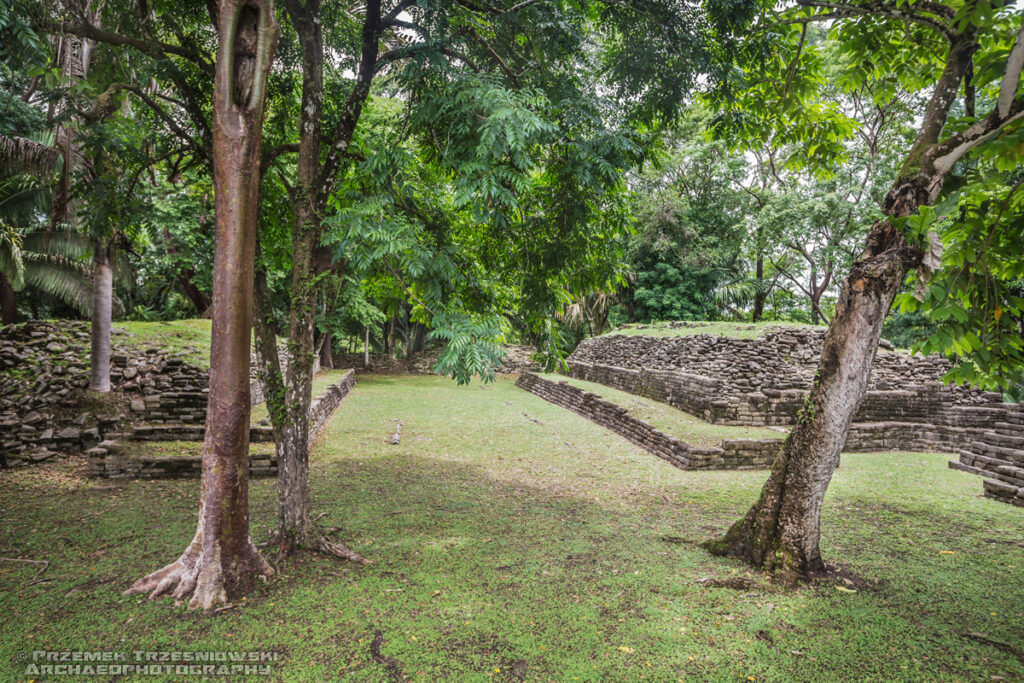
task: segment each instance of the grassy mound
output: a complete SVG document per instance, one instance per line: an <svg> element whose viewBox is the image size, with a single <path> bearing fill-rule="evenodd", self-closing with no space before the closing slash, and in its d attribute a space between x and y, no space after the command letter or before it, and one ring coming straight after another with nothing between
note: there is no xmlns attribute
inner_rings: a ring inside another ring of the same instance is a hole
<svg viewBox="0 0 1024 683"><path fill-rule="evenodd" d="M211 323L210 319L187 319L185 320L148 322L130 321L120 321L113 324L112 331L116 342L129 344L141 349L159 348L169 355L183 352L185 362L203 368L209 368Z"/></svg>

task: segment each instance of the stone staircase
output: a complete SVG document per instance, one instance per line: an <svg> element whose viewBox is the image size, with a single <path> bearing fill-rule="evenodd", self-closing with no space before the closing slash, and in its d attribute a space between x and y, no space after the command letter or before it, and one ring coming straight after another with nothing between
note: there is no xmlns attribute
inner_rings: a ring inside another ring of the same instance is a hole
<svg viewBox="0 0 1024 683"><path fill-rule="evenodd" d="M948 464L952 468L984 476L984 493L988 497L1015 505L1024 507L1024 405L1019 405L1017 410L1008 412L1004 421L995 423L992 429L985 432L965 449L959 451L959 459Z"/></svg>

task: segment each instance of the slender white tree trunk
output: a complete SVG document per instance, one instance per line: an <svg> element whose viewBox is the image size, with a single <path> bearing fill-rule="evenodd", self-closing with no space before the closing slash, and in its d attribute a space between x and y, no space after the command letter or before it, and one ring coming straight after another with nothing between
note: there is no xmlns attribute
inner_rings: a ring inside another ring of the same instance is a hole
<svg viewBox="0 0 1024 683"><path fill-rule="evenodd" d="M111 322L112 306L112 282L113 272L109 247L101 242L97 242L94 251L91 333L90 374L89 391L105 393L110 391Z"/></svg>

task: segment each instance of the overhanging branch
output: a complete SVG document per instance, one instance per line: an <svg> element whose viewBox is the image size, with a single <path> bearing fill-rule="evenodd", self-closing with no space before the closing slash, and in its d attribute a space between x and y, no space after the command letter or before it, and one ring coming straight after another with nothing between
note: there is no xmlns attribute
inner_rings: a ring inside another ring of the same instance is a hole
<svg viewBox="0 0 1024 683"><path fill-rule="evenodd" d="M907 5L903 6L889 5L878 2L873 3L857 4L838 2L827 0L797 0L798 6L828 9L833 11L834 18L846 18L852 16L880 16L903 20L925 26L939 33L951 42L956 38L957 34L951 27L931 17L925 16L911 9L917 9L917 5Z"/></svg>

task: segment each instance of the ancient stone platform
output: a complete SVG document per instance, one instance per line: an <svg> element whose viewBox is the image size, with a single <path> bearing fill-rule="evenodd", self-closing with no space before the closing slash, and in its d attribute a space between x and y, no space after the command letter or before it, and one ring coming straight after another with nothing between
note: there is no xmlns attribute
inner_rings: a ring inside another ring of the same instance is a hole
<svg viewBox="0 0 1024 683"><path fill-rule="evenodd" d="M960 450L958 459L949 463L950 467L986 477L983 483L985 496L1024 507L1024 404L1007 416L1005 422L996 423L991 430L985 432L965 449Z"/></svg>
<svg viewBox="0 0 1024 683"><path fill-rule="evenodd" d="M682 469L748 469L768 467L774 459L782 443L782 439L725 439L715 447L701 448L687 443L663 432L629 414L625 409L598 396L566 382L555 382L526 371L517 379L516 385L550 402L568 409L609 429L651 453Z"/></svg>
<svg viewBox="0 0 1024 683"><path fill-rule="evenodd" d="M104 478L137 478L148 479L171 478L198 478L202 471L202 459L198 456L134 456L127 452L122 442L112 440L103 442L85 452L88 459L91 475ZM355 385L355 372L349 369L342 377L314 399L310 407L309 420L310 445L334 412ZM138 435L139 427L134 430L134 440L179 440L196 441L202 439L203 425L162 425L145 427L142 435ZM249 477L276 476L278 470L276 453L251 454L249 458ZM253 427L251 433L260 437L256 441L274 441L270 427Z"/></svg>
<svg viewBox="0 0 1024 683"><path fill-rule="evenodd" d="M567 375L662 402L714 424L753 426L792 426L813 381L825 334L824 329L775 327L756 339L740 339L704 334L674 337L612 335L584 340L567 360ZM922 357L882 349L876 358L865 397L848 432L845 451L875 451L886 450L959 452L959 458L949 466L984 476L984 495L1017 505L1024 505L1024 406L1003 402L1000 394L966 386L952 386L941 383L951 364L939 356ZM769 466L782 442L775 440L726 440L716 449L696 449L628 415L622 408L566 383L553 382L526 372L516 385L603 425L683 469Z"/></svg>
<svg viewBox="0 0 1024 683"><path fill-rule="evenodd" d="M826 332L818 328L770 328L761 339L738 339L708 335L661 338L614 335L584 340L568 360L569 376L595 382L669 404L714 424L745 425L793 425L811 384ZM876 358L867 393L855 417L846 446L847 450L865 451L890 449L957 452L1004 420L1017 406L1003 402L1000 394L962 386L943 385L941 379L951 365L939 356L924 357L881 351Z"/></svg>
<svg viewBox="0 0 1024 683"><path fill-rule="evenodd" d="M99 397L86 395L89 378L89 324L81 321L32 321L0 328L0 452L9 465L44 461L59 452L82 453L116 437L134 425L201 425L205 419L208 388L208 370L187 363L183 353L172 353L156 348L142 348L133 344L129 335L115 328L112 341L111 374L112 393ZM263 399L254 364L251 369L253 403Z"/></svg>

